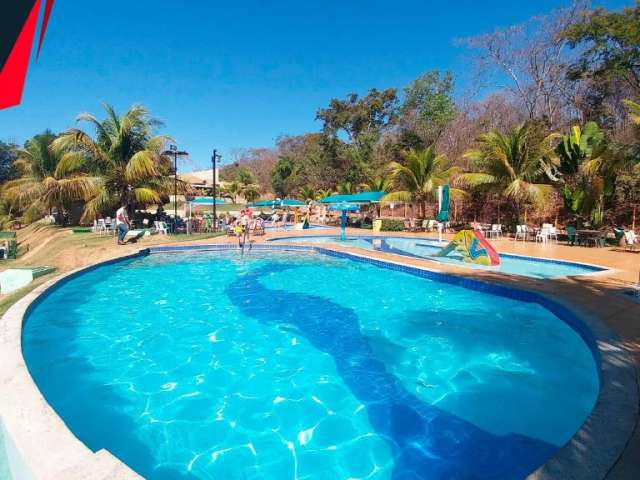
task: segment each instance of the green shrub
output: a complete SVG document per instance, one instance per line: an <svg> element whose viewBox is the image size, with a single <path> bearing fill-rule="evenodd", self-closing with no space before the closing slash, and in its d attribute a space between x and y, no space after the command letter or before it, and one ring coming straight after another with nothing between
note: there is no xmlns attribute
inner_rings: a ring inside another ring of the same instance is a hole
<svg viewBox="0 0 640 480"><path fill-rule="evenodd" d="M382 219L381 231L404 231L404 220L386 219Z"/></svg>

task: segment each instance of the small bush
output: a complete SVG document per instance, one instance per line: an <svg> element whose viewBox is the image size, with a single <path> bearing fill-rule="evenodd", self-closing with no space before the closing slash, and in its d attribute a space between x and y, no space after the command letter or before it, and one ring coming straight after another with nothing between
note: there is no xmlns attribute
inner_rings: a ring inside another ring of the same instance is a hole
<svg viewBox="0 0 640 480"><path fill-rule="evenodd" d="M381 231L404 231L404 220L386 219L382 219Z"/></svg>

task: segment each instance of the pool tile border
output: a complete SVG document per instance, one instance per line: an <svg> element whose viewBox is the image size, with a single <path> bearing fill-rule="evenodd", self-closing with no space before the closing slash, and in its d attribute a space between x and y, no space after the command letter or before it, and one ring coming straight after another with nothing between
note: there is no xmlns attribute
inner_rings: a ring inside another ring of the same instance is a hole
<svg viewBox="0 0 640 480"><path fill-rule="evenodd" d="M349 259L491 294L542 305L568 324L581 336L593 353L599 367L601 389L593 411L576 435L546 463L528 477L532 480L560 479L565 480L603 479L616 462L633 430L638 414L638 390L636 369L630 356L620 345L620 341L613 331L596 318L561 299L552 299L547 295L523 287L514 288L501 284L401 263L325 247L268 243L252 245L252 249L266 251L315 252L333 257ZM4 315L0 324L0 412L8 434L19 455L15 466L29 472L25 480L56 479L131 480L142 478L104 449L94 453L75 437L44 399L29 374L22 356L21 345L22 325L27 313L48 294L77 275L104 265L150 254L240 250L236 244L202 244L198 245L178 245L154 247L72 271L57 277L36 288L11 307Z"/></svg>

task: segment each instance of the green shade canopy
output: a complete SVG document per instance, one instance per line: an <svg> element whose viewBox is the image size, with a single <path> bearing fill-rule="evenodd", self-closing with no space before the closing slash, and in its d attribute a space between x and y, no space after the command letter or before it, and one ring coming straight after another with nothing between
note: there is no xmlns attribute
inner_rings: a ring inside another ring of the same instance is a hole
<svg viewBox="0 0 640 480"><path fill-rule="evenodd" d="M379 202L385 194L384 192L377 192L371 191L369 192L363 192L354 194L338 195L332 195L324 198L319 201L322 203L375 203Z"/></svg>
<svg viewBox="0 0 640 480"><path fill-rule="evenodd" d="M247 204L247 206L252 207L268 207L272 208L281 207L299 207L307 205L299 200L286 198L284 199L262 200Z"/></svg>

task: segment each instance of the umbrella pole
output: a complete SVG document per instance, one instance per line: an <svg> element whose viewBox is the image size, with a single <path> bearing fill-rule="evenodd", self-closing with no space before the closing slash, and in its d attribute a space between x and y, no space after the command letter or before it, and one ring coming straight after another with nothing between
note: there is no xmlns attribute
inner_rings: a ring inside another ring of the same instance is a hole
<svg viewBox="0 0 640 480"><path fill-rule="evenodd" d="M346 222L347 214L346 210L342 210L341 221L341 238L340 236L341 241L345 241L346 239Z"/></svg>

